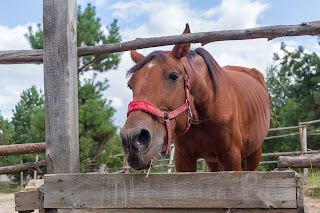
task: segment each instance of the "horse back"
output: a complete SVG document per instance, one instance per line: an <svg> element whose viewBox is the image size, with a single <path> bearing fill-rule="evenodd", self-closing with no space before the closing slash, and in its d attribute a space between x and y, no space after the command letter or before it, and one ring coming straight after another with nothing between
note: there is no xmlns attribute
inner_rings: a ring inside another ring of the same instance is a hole
<svg viewBox="0 0 320 213"><path fill-rule="evenodd" d="M232 66L228 65L223 67L224 70L232 71L236 71L245 73L251 76L261 83L264 87L266 89L264 78L264 77L261 72L254 68L249 68L238 66Z"/></svg>

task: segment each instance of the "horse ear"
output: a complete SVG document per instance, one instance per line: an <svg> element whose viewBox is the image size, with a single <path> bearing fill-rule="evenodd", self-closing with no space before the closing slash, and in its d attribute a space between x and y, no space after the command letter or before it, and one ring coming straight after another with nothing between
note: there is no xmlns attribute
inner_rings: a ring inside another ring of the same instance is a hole
<svg viewBox="0 0 320 213"><path fill-rule="evenodd" d="M189 43L187 44L176 44L173 48L172 52L171 52L173 56L179 60L183 57L187 55L189 52L190 48L190 44ZM187 23L184 31L183 34L190 33L190 29L188 23Z"/></svg>
<svg viewBox="0 0 320 213"><path fill-rule="evenodd" d="M130 52L132 60L136 63L140 62L145 56L144 56L136 51L137 50L131 50Z"/></svg>

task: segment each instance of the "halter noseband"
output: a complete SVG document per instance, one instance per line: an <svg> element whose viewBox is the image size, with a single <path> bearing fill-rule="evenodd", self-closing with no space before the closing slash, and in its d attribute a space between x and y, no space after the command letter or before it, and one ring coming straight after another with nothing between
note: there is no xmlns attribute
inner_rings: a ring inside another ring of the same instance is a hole
<svg viewBox="0 0 320 213"><path fill-rule="evenodd" d="M170 120L178 116L185 111L187 111L188 115L187 121L187 125L185 129L181 134L182 135L186 133L189 129L191 125L192 118L192 114L190 106L190 98L189 91L191 86L190 85L189 78L187 74L185 66L183 65L185 73L185 90L186 100L184 104L183 104L178 108L170 112L163 111L158 108L148 101L139 99L131 101L128 106L127 118L130 113L130 112L138 110L143 111L163 119L165 122L168 137L167 138L167 143L162 145L162 149L161 153L167 155L170 149L171 142L172 138L171 124Z"/></svg>

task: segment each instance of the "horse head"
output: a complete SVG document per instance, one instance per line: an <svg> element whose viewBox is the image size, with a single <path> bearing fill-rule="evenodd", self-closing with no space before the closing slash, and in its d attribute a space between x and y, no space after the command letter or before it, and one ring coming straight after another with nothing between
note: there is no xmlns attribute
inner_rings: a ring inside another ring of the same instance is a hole
<svg viewBox="0 0 320 213"><path fill-rule="evenodd" d="M136 169L143 169L151 163L156 163L161 154L168 154L170 147L171 140L176 136L185 132L190 128L192 115L191 108L193 108L192 98L189 92L190 87L189 78L185 65L182 62L182 58L188 54L190 49L190 44L176 44L173 48L171 52L156 51L150 54L146 57L134 50L131 53L131 58L137 64L127 72L131 77L128 83L128 87L133 91L133 101L129 103L127 119L120 132L122 143L126 157L130 166ZM190 33L188 23L183 33Z"/></svg>

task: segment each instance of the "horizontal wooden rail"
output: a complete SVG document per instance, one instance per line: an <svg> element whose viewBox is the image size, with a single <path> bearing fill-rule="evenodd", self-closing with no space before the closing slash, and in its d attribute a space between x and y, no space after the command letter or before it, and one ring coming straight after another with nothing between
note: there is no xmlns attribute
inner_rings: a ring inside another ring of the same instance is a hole
<svg viewBox="0 0 320 213"><path fill-rule="evenodd" d="M269 136L264 139L267 140L279 138L283 138L285 137L299 135L299 133L291 133L289 134L280 135L274 136Z"/></svg>
<svg viewBox="0 0 320 213"><path fill-rule="evenodd" d="M269 129L269 132L276 131L289 130L294 129L298 129L301 127L299 126L292 126L288 127L282 127Z"/></svg>
<svg viewBox="0 0 320 213"><path fill-rule="evenodd" d="M263 153L262 156L263 157L271 157L280 156L293 155L308 154L315 154L320 153L320 150L313 150L311 151L304 152L300 151L284 152L267 153Z"/></svg>
<svg viewBox="0 0 320 213"><path fill-rule="evenodd" d="M44 153L46 150L46 146L45 142L40 142L42 143L30 143L20 144L8 145L4 145L0 146L0 156L5 156L19 154L25 154L40 153Z"/></svg>
<svg viewBox="0 0 320 213"><path fill-rule="evenodd" d="M307 154L305 155L292 157L290 156L279 156L278 163L278 168L320 168L320 154Z"/></svg>
<svg viewBox="0 0 320 213"><path fill-rule="evenodd" d="M0 174L6 174L18 172L23 171L33 170L41 167L45 167L46 165L46 161L44 160L42 161L34 162L30 162L16 165L10 166L0 167Z"/></svg>
<svg viewBox="0 0 320 213"><path fill-rule="evenodd" d="M308 125L318 123L320 123L320 119L311 121L304 122L300 122L299 125Z"/></svg>
<svg viewBox="0 0 320 213"><path fill-rule="evenodd" d="M284 212L289 209L303 208L302 198L300 192L302 191L300 179L294 172L222 172L218 173L182 173L160 174L150 174L147 179L144 174L63 174L45 175L44 194L44 208L57 208L70 209L74 208L87 210L90 209L124 209L129 212L139 212L143 209L158 209L158 212L167 212L170 208L187 210L190 207L193 212L196 209L211 208L213 213L215 208L236 209L245 209L249 212L261 212L254 209L279 209L285 209Z"/></svg>
<svg viewBox="0 0 320 213"><path fill-rule="evenodd" d="M184 43L200 43L204 45L208 43L219 41L234 40L241 40L262 38L266 38L269 40L280 37L289 36L316 35L320 34L320 21L316 21L312 22L307 22L295 25L282 25L261 27L241 30L231 30L217 31L193 33L180 35L148 38L138 38L134 40L120 43L108 44L95 46L81 47L78 48L78 57L82 56L106 54L131 50L138 49ZM43 63L43 50L15 50L13 51L0 51L0 64L19 64L34 63L36 64Z"/></svg>

